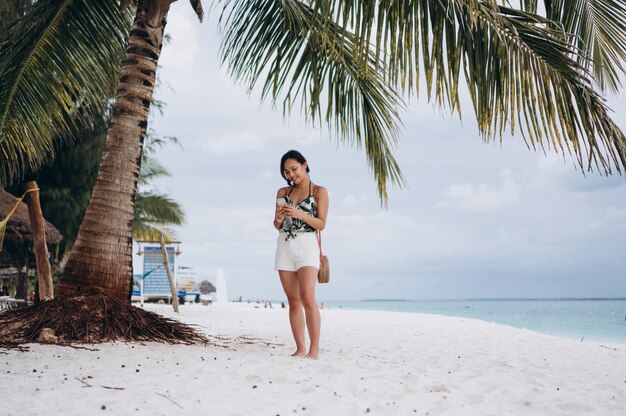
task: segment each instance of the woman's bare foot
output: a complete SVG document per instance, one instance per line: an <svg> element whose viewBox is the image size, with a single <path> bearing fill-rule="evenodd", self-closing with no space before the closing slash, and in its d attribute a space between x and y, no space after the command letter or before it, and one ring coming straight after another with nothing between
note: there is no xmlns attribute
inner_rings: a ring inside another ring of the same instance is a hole
<svg viewBox="0 0 626 416"><path fill-rule="evenodd" d="M317 360L319 359L319 352L317 351L309 351L306 355L307 360L308 359Z"/></svg>
<svg viewBox="0 0 626 416"><path fill-rule="evenodd" d="M303 349L303 350L298 349L290 356L295 357L300 357L305 356L306 352L307 351Z"/></svg>

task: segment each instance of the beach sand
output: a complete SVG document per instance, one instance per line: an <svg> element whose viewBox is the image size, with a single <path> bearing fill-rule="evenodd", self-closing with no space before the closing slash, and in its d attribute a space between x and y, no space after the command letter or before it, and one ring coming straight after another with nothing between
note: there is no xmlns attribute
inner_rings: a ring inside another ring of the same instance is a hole
<svg viewBox="0 0 626 416"><path fill-rule="evenodd" d="M0 350L0 415L168 415L193 412L214 415L453 415L626 415L626 346L578 342L471 319L422 314L322 309L322 344L320 361L289 357L293 347L286 309L264 307L251 303L221 305L184 305L176 316L167 305L146 305L148 309L200 326L202 331L211 336L216 345L167 345L155 343L116 343L84 345L91 350L47 345L31 344L30 351Z"/></svg>

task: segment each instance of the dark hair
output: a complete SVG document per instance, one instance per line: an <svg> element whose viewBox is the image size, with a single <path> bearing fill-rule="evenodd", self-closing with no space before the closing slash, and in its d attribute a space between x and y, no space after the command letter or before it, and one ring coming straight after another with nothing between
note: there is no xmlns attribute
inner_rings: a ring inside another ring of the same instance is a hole
<svg viewBox="0 0 626 416"><path fill-rule="evenodd" d="M295 150L290 150L282 156L280 164L280 171L281 175L287 182L291 186L292 184L287 178L284 171L284 166L285 162L289 159L295 159L298 163L302 164L307 163L306 172L307 173L311 172L310 171L307 161L301 153Z"/></svg>

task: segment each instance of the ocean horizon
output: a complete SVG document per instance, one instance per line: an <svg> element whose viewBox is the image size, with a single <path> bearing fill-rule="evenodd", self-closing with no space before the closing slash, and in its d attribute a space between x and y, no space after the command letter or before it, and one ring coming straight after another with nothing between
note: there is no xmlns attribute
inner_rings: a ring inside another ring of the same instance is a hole
<svg viewBox="0 0 626 416"><path fill-rule="evenodd" d="M327 300L319 301L329 308L436 314L481 320L580 341L620 343L626 345L626 297L604 298L592 297L584 298L563 297L565 298L479 298L428 300L400 299Z"/></svg>

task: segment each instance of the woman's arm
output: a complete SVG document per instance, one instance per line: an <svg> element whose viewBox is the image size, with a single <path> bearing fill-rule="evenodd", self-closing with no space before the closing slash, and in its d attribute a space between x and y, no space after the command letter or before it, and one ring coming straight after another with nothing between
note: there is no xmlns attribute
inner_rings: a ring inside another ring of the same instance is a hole
<svg viewBox="0 0 626 416"><path fill-rule="evenodd" d="M280 230L281 229L283 220L285 215L282 213L281 206L280 206L276 204L275 215L273 223L274 227L278 230ZM280 188L277 193L276 198L276 199L283 198L287 192L287 188Z"/></svg>

